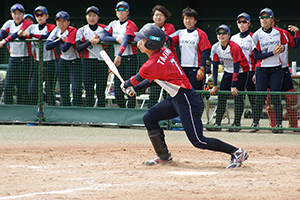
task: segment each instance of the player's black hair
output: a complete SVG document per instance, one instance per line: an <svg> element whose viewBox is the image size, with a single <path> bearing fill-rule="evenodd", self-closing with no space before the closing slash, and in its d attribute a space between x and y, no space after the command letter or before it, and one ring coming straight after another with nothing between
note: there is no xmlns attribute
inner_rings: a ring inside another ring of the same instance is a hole
<svg viewBox="0 0 300 200"><path fill-rule="evenodd" d="M159 11L162 12L167 19L171 17L171 13L163 6L161 5L157 5L152 9L151 16L152 18L153 16L155 12L155 11Z"/></svg>
<svg viewBox="0 0 300 200"><path fill-rule="evenodd" d="M197 21L198 17L198 14L196 10L189 8L191 7L187 7L183 9L182 12L182 18L183 20L185 16L190 17L192 17L196 19Z"/></svg>

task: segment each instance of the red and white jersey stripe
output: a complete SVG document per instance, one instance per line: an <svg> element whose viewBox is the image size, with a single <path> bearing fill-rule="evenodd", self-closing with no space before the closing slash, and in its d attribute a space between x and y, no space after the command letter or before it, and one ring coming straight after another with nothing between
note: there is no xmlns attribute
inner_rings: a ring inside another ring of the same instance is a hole
<svg viewBox="0 0 300 200"><path fill-rule="evenodd" d="M98 35L100 39L104 36L104 28L107 26L99 23L98 26L96 30L94 31L90 29L89 24L86 25L78 29L76 36L76 41L79 41L77 40L84 42L91 39L94 35L94 34ZM82 52L84 52L84 58L96 58L99 60L103 60L99 53L100 53L100 51L104 49L102 45L98 45L98 44L96 45L91 45L86 49Z"/></svg>
<svg viewBox="0 0 300 200"><path fill-rule="evenodd" d="M31 44L30 42L10 42L9 45L10 56L13 57L19 57L30 56L32 55ZM30 21L23 19L22 23L21 23L18 25L15 24L14 20L9 20L3 25L1 29L5 30L8 35L9 36L10 36L20 30L24 30L27 32L28 27L30 27L32 23ZM17 40L19 40L19 38L14 39Z"/></svg>
<svg viewBox="0 0 300 200"><path fill-rule="evenodd" d="M249 65L247 60L240 46L234 42L230 40L229 41L227 47L223 50L222 46L221 46L220 42L215 43L212 47L211 52L211 56L210 56L212 61L219 62L224 66L224 70L229 73L233 73L234 71L234 63L239 62L240 62L239 74L245 72L249 70Z"/></svg>
<svg viewBox="0 0 300 200"><path fill-rule="evenodd" d="M41 30L39 30L39 25L37 24L33 24L27 29L28 33L31 33L36 35L38 39L41 39L41 35L45 35L50 32L55 28L55 25L53 24L46 24L44 28ZM46 50L45 46L44 44L43 55L43 61L47 61L54 60L58 58L55 48L51 50ZM36 60L40 61L39 60L39 48L38 43L35 42L34 44L35 46L34 51L35 49Z"/></svg>
<svg viewBox="0 0 300 200"><path fill-rule="evenodd" d="M181 66L184 67L200 67L201 61L201 53L203 50L210 49L211 45L205 32L198 28L196 30L192 32L188 32L188 30L186 29L181 29L170 35L170 38L171 36L173 42L179 45L181 53Z"/></svg>
<svg viewBox="0 0 300 200"><path fill-rule="evenodd" d="M271 52L275 48L277 44L280 44L285 45L287 42L285 37L281 29L274 27L272 27L272 29L270 33L268 33L264 31L260 27L253 35L253 41L252 50L256 49L255 48L259 51L263 53ZM273 67L281 65L281 62L279 58L279 54L277 54L267 58L259 60L256 61L256 67Z"/></svg>
<svg viewBox="0 0 300 200"><path fill-rule="evenodd" d="M60 58L67 60L73 60L79 58L79 54L76 49L75 45L75 41L76 37L77 29L73 27L69 26L65 32L63 33L61 33L60 29L57 27L54 28L47 39L47 40L54 41L59 38L63 37L67 38L65 40L66 43L70 43L73 45L65 52L61 52Z"/></svg>
<svg viewBox="0 0 300 200"><path fill-rule="evenodd" d="M241 48L247 60L250 67L249 71L255 71L255 60L253 55L252 46L252 39L253 33L250 32L246 37L242 38L240 35L240 33L238 33L232 36L230 40L233 41L238 44Z"/></svg>
<svg viewBox="0 0 300 200"><path fill-rule="evenodd" d="M105 31L109 32L114 38L119 38L123 39L125 35L128 35L133 36L129 42L133 42L134 40L135 35L134 32L138 32L138 29L135 23L132 21L128 19L127 21L121 24L119 20L115 20L110 23L105 29ZM134 45L128 44L125 50L122 55L124 56L129 55L138 54L137 47L138 46ZM117 56L121 46L120 44L115 44L114 46L115 56Z"/></svg>

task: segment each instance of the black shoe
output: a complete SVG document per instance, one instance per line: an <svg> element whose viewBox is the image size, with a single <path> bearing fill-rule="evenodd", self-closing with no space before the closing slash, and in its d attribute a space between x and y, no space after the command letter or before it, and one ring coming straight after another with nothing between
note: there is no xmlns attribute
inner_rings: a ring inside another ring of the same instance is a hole
<svg viewBox="0 0 300 200"><path fill-rule="evenodd" d="M255 123L252 123L251 127L250 125L250 131L248 132L253 133L254 133L260 130L258 129L254 129L260 126L258 125L260 124ZM251 130L251 128L252 128L252 129Z"/></svg>
<svg viewBox="0 0 300 200"><path fill-rule="evenodd" d="M221 125L215 124L214 123L213 127L209 127L205 129L208 131L222 131L220 130L222 129L217 127Z"/></svg>
<svg viewBox="0 0 300 200"><path fill-rule="evenodd" d="M275 127L276 129L272 129L272 133L282 133L285 132L281 129L282 127L282 125L278 125L278 123ZM279 129L277 129L277 128L278 128Z"/></svg>
<svg viewBox="0 0 300 200"><path fill-rule="evenodd" d="M237 125L233 123L232 126L234 126L230 128L226 131L231 132L238 132L242 129L239 128L236 128L236 126L240 126L241 125Z"/></svg>

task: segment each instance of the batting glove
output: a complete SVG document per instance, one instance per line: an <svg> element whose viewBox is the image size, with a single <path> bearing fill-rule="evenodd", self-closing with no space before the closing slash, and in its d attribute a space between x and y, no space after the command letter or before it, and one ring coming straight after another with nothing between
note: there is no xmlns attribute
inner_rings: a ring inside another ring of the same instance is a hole
<svg viewBox="0 0 300 200"><path fill-rule="evenodd" d="M197 81L199 81L203 80L204 76L204 73L205 67L201 67L200 65L200 68L197 72L196 79L197 77Z"/></svg>

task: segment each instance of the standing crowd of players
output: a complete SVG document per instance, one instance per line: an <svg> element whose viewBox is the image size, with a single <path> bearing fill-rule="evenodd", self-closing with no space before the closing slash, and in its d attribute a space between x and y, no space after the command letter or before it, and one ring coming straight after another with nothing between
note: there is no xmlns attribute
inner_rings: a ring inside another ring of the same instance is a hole
<svg viewBox="0 0 300 200"><path fill-rule="evenodd" d="M43 51L44 70L43 74L45 83L46 99L47 105L55 105L55 96L54 89L57 77L59 85L62 106L82 106L82 82L86 93L86 105L90 107L94 106L95 84L98 100L98 107L105 107L105 93L108 69L99 52L107 47L98 43L103 42L117 43L114 47L114 62L122 76L126 80L136 73L139 67L137 46L131 43L140 39L134 34L139 30L135 23L128 18L130 10L129 4L124 1L119 1L115 9L117 18L107 25L99 24L100 12L98 8L94 6L87 8L85 17L87 24L78 29L70 26L70 15L65 11L58 12L55 17L56 25L46 23L49 16L47 8L39 5L33 12L37 24L33 24L24 18L33 16L25 15L25 8L20 4L14 4L10 9L12 18L3 25L0 31L0 48L7 44L10 53L9 64L6 75L4 90L4 104L13 104L13 96L16 88L17 104L36 105L38 102L38 65L40 57L38 47L33 53L31 43L25 42L10 42L14 40L23 40L27 38L46 39ZM206 33L195 26L198 18L197 11L188 7L182 10L182 18L185 29L176 30L172 24L165 22L172 15L165 7L158 5L153 8L151 15L153 20L152 25L160 28L166 35L165 46L169 48L174 55L174 61L179 62L176 54L175 43L180 47L181 61L180 66L195 90L202 90L205 82L206 61L209 53L213 68L213 87L210 94L215 95L218 90L225 91L231 91L235 101L234 114L234 121L229 131L238 133L244 106L244 96L239 94L238 91L280 91L295 92L288 66L288 47L297 48L299 41L299 29L294 26L289 26L289 30L296 33L294 37L287 31L276 27L273 10L266 8L259 13L261 27L253 34L248 30L251 23L250 15L244 12L238 15L236 21L240 32L231 37L230 28L224 24L217 27L216 31L218 42L211 46ZM282 132L282 107L280 95L248 95L253 113L252 133L258 131L259 121L266 98L267 100L267 112L271 121L270 125L280 129L272 129L274 133ZM291 128L298 128L297 118L298 102L298 95L284 95ZM213 127L206 130L213 131L220 131L221 120L226 109L226 102L230 95L218 94L218 104L216 114L216 121ZM115 87L115 95L118 106L122 108L134 108L136 103L136 96L128 97L127 105L121 88ZM151 83L149 108L157 103L158 96L153 93L157 88L157 84ZM219 87L217 81L219 64L224 65L224 74ZM150 84L147 80L133 87L138 90ZM56 56L56 48L60 48L61 56ZM115 86L120 85L120 81L114 78ZM156 49L150 45L147 45L151 51ZM200 117L203 111L203 106L201 106ZM203 97L199 98L203 105ZM156 38L147 38L152 41ZM71 100L70 90L72 94Z"/></svg>

